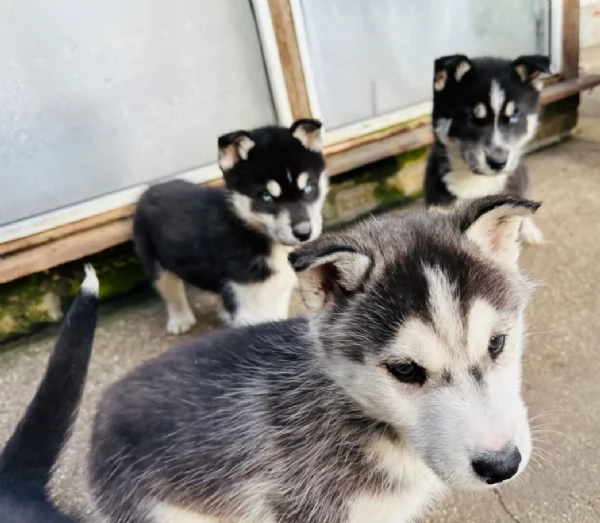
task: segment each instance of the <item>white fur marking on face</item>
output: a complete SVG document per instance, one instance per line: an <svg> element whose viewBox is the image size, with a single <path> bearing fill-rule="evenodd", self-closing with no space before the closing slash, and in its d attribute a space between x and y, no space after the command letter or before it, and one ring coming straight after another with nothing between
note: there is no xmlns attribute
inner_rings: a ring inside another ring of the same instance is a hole
<svg viewBox="0 0 600 523"><path fill-rule="evenodd" d="M526 117L527 123L527 131L522 140L519 146L522 147L530 141L534 136L537 130L538 126L538 114L531 114Z"/></svg>
<svg viewBox="0 0 600 523"><path fill-rule="evenodd" d="M476 361L486 354L490 338L497 334L504 334L501 332L494 332L494 329L499 322L499 315L495 308L490 304L482 299L478 298L473 301L468 314L468 333L467 348L472 359Z"/></svg>
<svg viewBox="0 0 600 523"><path fill-rule="evenodd" d="M490 95L490 105L496 119L500 113L505 100L505 96L506 96L504 91L496 80L492 80L491 84Z"/></svg>
<svg viewBox="0 0 600 523"><path fill-rule="evenodd" d="M275 180L271 180L267 182L266 187L268 191L271 195L272 197L277 198L281 195L282 191L281 187Z"/></svg>
<svg viewBox="0 0 600 523"><path fill-rule="evenodd" d="M460 81L467 72L471 69L471 65L466 61L462 61L457 67L455 73L455 77L457 82L461 82Z"/></svg>
<svg viewBox="0 0 600 523"><path fill-rule="evenodd" d="M307 184L309 175L307 174L309 173L302 173L298 176L297 181L297 185L300 190L304 190Z"/></svg>
<svg viewBox="0 0 600 523"><path fill-rule="evenodd" d="M456 286L449 281L446 274L438 267L424 266L423 270L428 286L428 307L431 314L433 325L435 329L449 345L461 346L462 330L462 326L460 308Z"/></svg>
<svg viewBox="0 0 600 523"><path fill-rule="evenodd" d="M475 106L474 110L474 114L477 118L482 119L486 117L487 113L486 106L482 103L480 103Z"/></svg>
<svg viewBox="0 0 600 523"><path fill-rule="evenodd" d="M329 187L329 181L327 173L324 170L320 175L318 184L319 190L319 196L317 200L307 205L307 211L311 227L311 235L310 240L314 240L321 235L323 222L322 211Z"/></svg>
<svg viewBox="0 0 600 523"><path fill-rule="evenodd" d="M196 323L196 319L189 305L187 298L183 281L176 275L163 269L159 269L159 275L155 282L155 287L163 299L167 308L168 316L167 331L172 334L181 334L190 330Z"/></svg>
<svg viewBox="0 0 600 523"><path fill-rule="evenodd" d="M505 110L505 115L508 117L514 116L513 115L515 111L515 104L513 101L509 101L506 105Z"/></svg>

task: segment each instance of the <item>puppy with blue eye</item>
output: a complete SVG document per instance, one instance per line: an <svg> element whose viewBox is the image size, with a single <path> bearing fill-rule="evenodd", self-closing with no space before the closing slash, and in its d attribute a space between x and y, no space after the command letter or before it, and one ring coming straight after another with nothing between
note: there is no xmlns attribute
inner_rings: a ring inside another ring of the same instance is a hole
<svg viewBox="0 0 600 523"><path fill-rule="evenodd" d="M296 245L317 238L322 230L322 208L329 184L322 152L321 122L311 119L302 119L293 123L291 128L271 126L225 134L218 139L219 163L224 175L225 188L201 187L179 180L153 185L141 198L134 217L134 243L146 273L165 302L168 314L167 329L172 335L188 331L197 322L186 298L184 282L221 295L223 304L223 319L229 326L240 326L287 318L291 294L296 284L296 277L287 260L288 252Z"/></svg>
<svg viewBox="0 0 600 523"><path fill-rule="evenodd" d="M424 188L427 205L450 205L458 201L500 194L506 194L524 197L528 192L528 178L522 156L526 145L535 135L538 123L540 92L543 86L543 77L550 73L548 57L539 55L521 56L512 61L498 58L469 58L464 55L452 55L439 58L434 62L433 103L433 120L434 140L428 160ZM523 221L520 238L523 243L542 244L543 236L531 217Z"/></svg>

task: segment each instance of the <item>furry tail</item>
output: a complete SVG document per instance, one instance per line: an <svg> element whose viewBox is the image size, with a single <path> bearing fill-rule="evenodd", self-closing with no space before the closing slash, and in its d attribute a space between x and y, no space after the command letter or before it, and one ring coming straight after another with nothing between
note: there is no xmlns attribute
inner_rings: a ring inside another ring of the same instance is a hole
<svg viewBox="0 0 600 523"><path fill-rule="evenodd" d="M0 479L9 481L15 488L21 485L35 489L44 490L60 453L69 436L76 416L84 387L91 354L97 317L99 283L93 268L89 264L84 267L86 275L79 294L73 303L62 324L54 350L50 357L46 372L31 403L0 456Z"/></svg>

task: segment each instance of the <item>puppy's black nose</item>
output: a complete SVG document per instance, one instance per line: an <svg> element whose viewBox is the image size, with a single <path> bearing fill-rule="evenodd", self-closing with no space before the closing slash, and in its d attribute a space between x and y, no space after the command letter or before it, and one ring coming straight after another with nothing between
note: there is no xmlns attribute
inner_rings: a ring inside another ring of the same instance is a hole
<svg viewBox="0 0 600 523"><path fill-rule="evenodd" d="M481 477L488 484L496 484L510 479L517 474L522 458L520 453L516 446L496 453L489 454L472 462L472 466L477 475Z"/></svg>
<svg viewBox="0 0 600 523"><path fill-rule="evenodd" d="M302 242L306 241L310 238L312 231L311 225L308 221L306 222L302 222L298 224L293 227L293 233L296 238Z"/></svg>
<svg viewBox="0 0 600 523"><path fill-rule="evenodd" d="M495 171L500 171L506 166L508 158L508 152L501 150L496 150L486 154L486 162L491 169Z"/></svg>

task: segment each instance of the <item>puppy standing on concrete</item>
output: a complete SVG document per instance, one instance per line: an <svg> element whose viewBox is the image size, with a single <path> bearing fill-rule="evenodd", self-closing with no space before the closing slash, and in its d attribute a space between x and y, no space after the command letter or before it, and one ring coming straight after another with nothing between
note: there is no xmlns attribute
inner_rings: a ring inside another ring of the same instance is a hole
<svg viewBox="0 0 600 523"><path fill-rule="evenodd" d="M448 205L456 201L498 194L527 195L528 179L522 156L525 146L533 137L537 128L539 108L539 95L543 86L542 75L549 73L549 58L540 55L522 56L512 61L493 58L480 58L470 59L464 55L452 55L435 60L433 89L434 93L433 126L435 139L429 156L424 187L427 205ZM542 234L530 218L524 222L520 237L524 243L539 244L544 240Z"/></svg>
<svg viewBox="0 0 600 523"><path fill-rule="evenodd" d="M448 486L483 490L512 479L526 468L532 447L527 411L521 396L521 364L524 336L523 315L531 286L519 273L517 236L522 219L537 209L537 203L510 196L495 196L449 210L435 208L373 218L337 235L328 235L298 248L290 255L310 317L217 332L190 341L142 365L108 390L99 406L93 432L89 465L93 495L102 522L120 523L404 523L416 521Z"/></svg>
<svg viewBox="0 0 600 523"><path fill-rule="evenodd" d="M174 335L188 331L196 322L185 293L184 282L222 295L225 323L235 326L287 318L291 294L296 284L296 277L287 260L288 247L319 237L322 229L322 209L328 186L320 134L321 122L310 119L297 120L290 128L270 126L248 131L231 132L219 138L219 164L224 174L225 189L201 187L182 181L172 181L152 186L141 198L134 217L134 238L136 249L145 269L167 306L168 317L167 330Z"/></svg>

